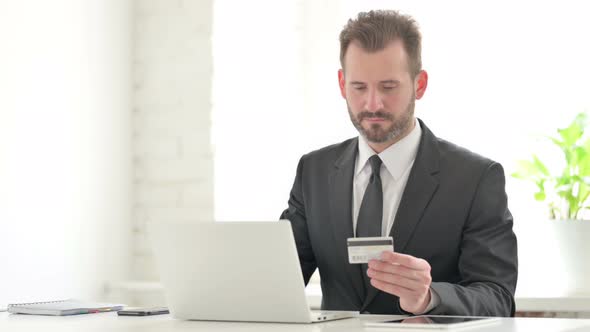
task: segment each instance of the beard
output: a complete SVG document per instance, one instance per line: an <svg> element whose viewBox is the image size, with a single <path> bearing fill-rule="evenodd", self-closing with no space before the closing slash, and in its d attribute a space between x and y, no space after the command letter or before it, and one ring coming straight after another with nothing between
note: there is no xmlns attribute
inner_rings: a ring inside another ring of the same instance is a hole
<svg viewBox="0 0 590 332"><path fill-rule="evenodd" d="M415 103L415 98L413 97L403 112L396 116L381 110L374 112L362 111L355 116L352 112L348 102L347 103L348 113L353 124L358 131L368 142L377 143L382 143L398 139L407 132L413 123ZM372 123L368 128L362 127L362 121L369 118L382 118L391 122L391 125L386 127L381 123Z"/></svg>

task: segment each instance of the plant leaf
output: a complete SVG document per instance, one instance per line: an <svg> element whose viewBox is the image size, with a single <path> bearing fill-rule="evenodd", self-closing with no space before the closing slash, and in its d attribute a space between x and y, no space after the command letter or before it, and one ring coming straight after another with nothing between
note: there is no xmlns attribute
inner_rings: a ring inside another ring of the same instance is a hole
<svg viewBox="0 0 590 332"><path fill-rule="evenodd" d="M567 146L571 146L575 144L582 136L584 132L585 117L585 113L579 113L576 117L568 127L563 129L558 129L558 132L563 141L563 144Z"/></svg>
<svg viewBox="0 0 590 332"><path fill-rule="evenodd" d="M534 194L534 196L535 200L540 201L544 201L546 198L546 194L543 192L538 192Z"/></svg>
<svg viewBox="0 0 590 332"><path fill-rule="evenodd" d="M537 155L533 155L533 164L536 170L537 170L541 173L546 176L548 176L550 175L548 170L544 163L540 161L540 160Z"/></svg>

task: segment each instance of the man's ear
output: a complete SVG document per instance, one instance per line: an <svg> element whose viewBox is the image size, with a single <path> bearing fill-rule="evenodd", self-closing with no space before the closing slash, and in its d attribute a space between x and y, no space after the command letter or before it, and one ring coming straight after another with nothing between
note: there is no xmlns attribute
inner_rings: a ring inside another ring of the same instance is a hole
<svg viewBox="0 0 590 332"><path fill-rule="evenodd" d="M343 98L346 98L345 82L344 73L342 69L339 69L338 72L338 78L340 91Z"/></svg>
<svg viewBox="0 0 590 332"><path fill-rule="evenodd" d="M415 83L415 93L416 99L421 99L424 94L426 90L428 83L428 75L426 71L423 70L419 72L420 73L416 76Z"/></svg>

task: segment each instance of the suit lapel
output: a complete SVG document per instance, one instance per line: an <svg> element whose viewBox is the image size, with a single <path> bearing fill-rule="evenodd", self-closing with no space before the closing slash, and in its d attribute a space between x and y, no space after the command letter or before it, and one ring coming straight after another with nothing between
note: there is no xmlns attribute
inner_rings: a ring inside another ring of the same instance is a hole
<svg viewBox="0 0 590 332"><path fill-rule="evenodd" d="M330 194L331 222L336 245L336 250L339 254L340 263L346 266L346 271L361 304L365 296L361 266L357 264L349 264L348 259L348 255L346 242L347 238L353 237L352 206L353 179L354 171L354 165L358 148L358 139L353 139L349 144L339 159L335 162L334 167L330 175Z"/></svg>
<svg viewBox="0 0 590 332"><path fill-rule="evenodd" d="M397 252L404 252L409 240L420 221L422 216L438 187L439 155L436 138L430 130L426 127L422 121L418 119L422 129L422 134L419 148L398 208L390 235L394 240L394 250ZM369 289L361 311L364 311L379 291L372 286Z"/></svg>
<svg viewBox="0 0 590 332"><path fill-rule="evenodd" d="M414 230L420 222L422 216L438 187L439 153L436 138L426 126L419 120L423 131L421 141L417 155L401 199L390 235L394 237L394 251L403 253Z"/></svg>

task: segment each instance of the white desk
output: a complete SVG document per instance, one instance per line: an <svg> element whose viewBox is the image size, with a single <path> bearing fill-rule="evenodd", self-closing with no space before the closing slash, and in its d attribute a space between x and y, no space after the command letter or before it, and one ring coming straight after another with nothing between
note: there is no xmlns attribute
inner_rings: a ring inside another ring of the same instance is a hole
<svg viewBox="0 0 590 332"><path fill-rule="evenodd" d="M149 332L180 331L247 331L251 332L280 331L308 331L318 332L322 331L335 332L370 331L402 331L397 329L363 328L362 320L376 320L399 317L401 316L371 316L312 324L291 324L257 323L182 321L173 319L168 315L162 315L150 317L120 317L113 313L105 313L59 317L19 315L10 315L4 312L0 314L0 331L4 332L21 331L80 331L84 332L105 331ZM590 319L526 318L503 318L500 323L476 328L465 329L465 331L508 332L561 332L581 332L590 331Z"/></svg>

